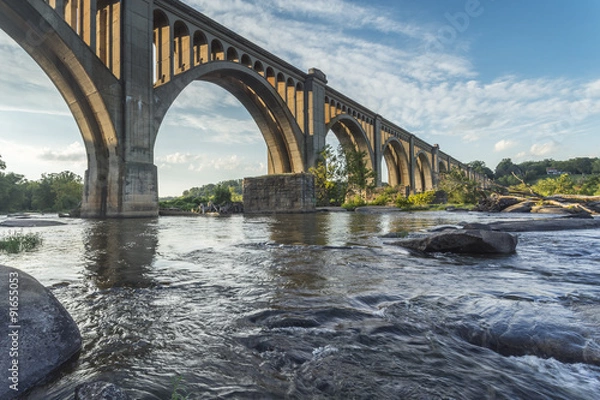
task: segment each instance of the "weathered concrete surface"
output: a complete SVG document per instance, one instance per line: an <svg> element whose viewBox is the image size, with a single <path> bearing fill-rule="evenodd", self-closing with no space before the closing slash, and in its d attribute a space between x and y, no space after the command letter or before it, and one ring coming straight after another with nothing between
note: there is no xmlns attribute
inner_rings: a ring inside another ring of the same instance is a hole
<svg viewBox="0 0 600 400"><path fill-rule="evenodd" d="M75 400L129 400L129 397L120 388L113 384L106 382L99 381L95 382L83 384L77 387L75 391Z"/></svg>
<svg viewBox="0 0 600 400"><path fill-rule="evenodd" d="M0 357L0 369L4 375L3 383L0 387L0 399L10 399L45 381L51 374L76 355L81 350L82 340L77 326L71 317L50 291L29 275L19 270L0 265L0 337L0 348L3 353Z"/></svg>
<svg viewBox="0 0 600 400"><path fill-rule="evenodd" d="M484 254L509 254L515 252L518 241L517 237L507 233L479 230L448 230L426 236L425 237L404 239L391 244L407 248L424 252L444 252L461 253Z"/></svg>
<svg viewBox="0 0 600 400"><path fill-rule="evenodd" d="M544 231L556 231L578 229L595 229L600 228L600 219L595 218L591 219L581 218L554 218L550 219L531 220L509 221L499 221L486 224L474 223L468 223L463 225L463 229L473 229L494 231L501 232L521 232Z"/></svg>
<svg viewBox="0 0 600 400"><path fill-rule="evenodd" d="M292 213L298 213L315 212L316 208L314 176L311 174L283 174L281 175L271 175L255 178L245 178L243 184L244 212L248 214L277 213L279 212Z"/></svg>

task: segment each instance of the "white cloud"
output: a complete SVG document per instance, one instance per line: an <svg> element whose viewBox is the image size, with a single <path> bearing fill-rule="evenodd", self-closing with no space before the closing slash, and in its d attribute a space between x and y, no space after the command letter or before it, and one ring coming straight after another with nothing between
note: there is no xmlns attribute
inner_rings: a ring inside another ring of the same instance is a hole
<svg viewBox="0 0 600 400"><path fill-rule="evenodd" d="M517 145L517 142L510 140L501 140L494 145L494 151L497 152L501 152L513 148Z"/></svg>
<svg viewBox="0 0 600 400"><path fill-rule="evenodd" d="M40 152L39 158L43 160L52 162L52 161L77 163L81 164L87 162L86 151L83 145L79 142L74 142L67 147L63 149L55 149L45 148Z"/></svg>
<svg viewBox="0 0 600 400"><path fill-rule="evenodd" d="M544 143L537 143L533 145L532 146L530 150L531 155L538 157L548 156L556 151L558 147L556 142L546 142Z"/></svg>

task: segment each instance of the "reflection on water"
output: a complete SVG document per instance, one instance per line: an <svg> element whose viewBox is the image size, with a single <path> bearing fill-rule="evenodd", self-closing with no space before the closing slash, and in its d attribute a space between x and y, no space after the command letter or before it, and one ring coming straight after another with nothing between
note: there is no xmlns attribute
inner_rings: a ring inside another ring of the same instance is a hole
<svg viewBox="0 0 600 400"><path fill-rule="evenodd" d="M106 289L114 286L133 287L141 288L150 286L153 282L151 275L147 273L152 268L158 243L158 221L143 219L115 219L117 220L93 221L87 226L84 232L84 239L86 263L86 267L89 272L88 276L99 289Z"/></svg>
<svg viewBox="0 0 600 400"><path fill-rule="evenodd" d="M598 231L521 234L517 254L499 257L436 255L422 258L387 244L381 236L389 232L414 232L437 225L454 225L462 220L483 221L493 218L479 214L421 213L380 214L339 213L213 218L166 218L143 220L71 221L69 226L38 229L45 241L41 251L17 255L0 255L0 262L28 271L52 289L79 325L85 346L73 369L30 394L29 399L72 400L74 387L83 381L106 380L122 386L133 399L170 399L173 379L180 377L191 399L367 398L398 399L592 399L600 392L600 255Z"/></svg>

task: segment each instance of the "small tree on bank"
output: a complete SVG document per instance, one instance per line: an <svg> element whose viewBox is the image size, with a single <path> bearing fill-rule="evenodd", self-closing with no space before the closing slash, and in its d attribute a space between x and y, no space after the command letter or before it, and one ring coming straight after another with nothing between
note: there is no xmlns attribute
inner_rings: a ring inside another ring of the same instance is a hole
<svg viewBox="0 0 600 400"><path fill-rule="evenodd" d="M477 182L471 180L458 168L454 168L449 172L442 175L440 180L439 189L447 193L449 203L456 204L476 204L479 200L480 195Z"/></svg>

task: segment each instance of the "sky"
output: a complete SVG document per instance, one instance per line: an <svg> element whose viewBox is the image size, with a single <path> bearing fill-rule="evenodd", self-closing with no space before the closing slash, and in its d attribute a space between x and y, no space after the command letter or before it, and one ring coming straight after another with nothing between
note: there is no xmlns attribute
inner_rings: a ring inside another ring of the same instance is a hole
<svg viewBox="0 0 600 400"><path fill-rule="evenodd" d="M444 151L463 162L482 160L493 170L502 159L509 158L516 163L531 160L600 157L600 1L594 0L413 0L307 0L302 2L283 0L183 0L187 4L306 72L315 66L326 74L330 86ZM225 180L267 174L266 142L249 114L234 97L212 83L194 82L180 95L162 123L155 149L155 162L159 171L159 196L180 195L185 189ZM0 76L0 155L10 171L22 174L28 179L37 180L44 173L69 170L83 176L87 164L82 137L62 97L37 64L0 29L0 60L3 72Z"/></svg>

